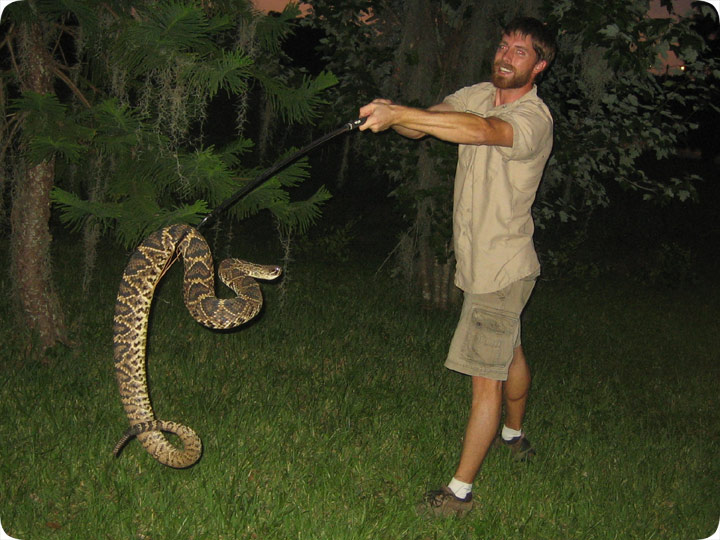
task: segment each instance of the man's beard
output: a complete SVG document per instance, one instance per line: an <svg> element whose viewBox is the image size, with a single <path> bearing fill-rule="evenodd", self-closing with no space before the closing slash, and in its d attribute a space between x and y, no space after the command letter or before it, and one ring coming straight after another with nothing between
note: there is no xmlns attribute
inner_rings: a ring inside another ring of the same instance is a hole
<svg viewBox="0 0 720 540"><path fill-rule="evenodd" d="M531 80L532 69L529 70L523 73L517 73L513 67L498 62L494 65L491 78L491 82L498 88L503 89L515 89L524 87ZM501 66L513 71L513 76L503 76L499 75L499 69Z"/></svg>

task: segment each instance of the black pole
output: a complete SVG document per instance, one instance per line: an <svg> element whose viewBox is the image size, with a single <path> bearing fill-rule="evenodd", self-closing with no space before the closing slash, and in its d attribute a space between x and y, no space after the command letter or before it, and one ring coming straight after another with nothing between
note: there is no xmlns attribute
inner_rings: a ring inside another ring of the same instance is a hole
<svg viewBox="0 0 720 540"><path fill-rule="evenodd" d="M329 133L313 141L290 156L277 163L262 173L224 201L207 215L199 224L196 228L200 229L230 207L281 170L302 156L318 146L343 133L355 129L364 123L365 119L363 118L349 122Z"/></svg>

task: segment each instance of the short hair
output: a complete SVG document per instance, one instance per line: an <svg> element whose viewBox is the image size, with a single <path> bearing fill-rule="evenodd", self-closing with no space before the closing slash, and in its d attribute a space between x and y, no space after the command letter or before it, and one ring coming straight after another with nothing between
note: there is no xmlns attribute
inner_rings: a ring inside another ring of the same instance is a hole
<svg viewBox="0 0 720 540"><path fill-rule="evenodd" d="M556 42L554 33L548 27L548 26L537 19L530 17L517 17L510 21L503 29L503 35L511 35L517 33L523 36L531 36L533 47L538 57L538 61L546 60L549 65L555 57L556 49Z"/></svg>

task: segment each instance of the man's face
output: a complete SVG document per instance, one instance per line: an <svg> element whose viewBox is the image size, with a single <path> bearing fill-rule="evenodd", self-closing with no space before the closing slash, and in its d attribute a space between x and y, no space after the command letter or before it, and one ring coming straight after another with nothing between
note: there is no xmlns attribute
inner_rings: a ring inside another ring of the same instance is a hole
<svg viewBox="0 0 720 540"><path fill-rule="evenodd" d="M514 89L521 88L531 83L544 66L538 62L538 57L532 45L532 40L530 36L526 36L516 33L510 35L503 35L495 55L491 82L498 88L505 89Z"/></svg>

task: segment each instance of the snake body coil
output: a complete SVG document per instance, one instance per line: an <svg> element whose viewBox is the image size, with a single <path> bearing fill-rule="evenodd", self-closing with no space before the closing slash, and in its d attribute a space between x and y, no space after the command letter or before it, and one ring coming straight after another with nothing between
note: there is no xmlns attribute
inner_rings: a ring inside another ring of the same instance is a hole
<svg viewBox="0 0 720 540"><path fill-rule="evenodd" d="M175 260L174 255L182 256L185 265L184 286L184 301L191 314L199 323L214 329L229 329L249 321L258 314L262 305L262 297L259 285L254 278L274 279L280 275L281 269L275 266L263 266L235 259L221 261L217 274L238 296L230 299L217 299L214 290L214 266L208 245L197 230L186 225L173 225L153 233L137 248L126 266L116 299L113 335L115 371L123 406L131 426L113 449L116 456L128 440L135 436L152 456L162 464L176 468L184 468L193 465L201 456L202 444L198 435L190 428L174 422L156 420L148 393L146 365L146 346L149 313L156 285ZM161 432L172 432L180 438L183 448L178 450Z"/></svg>

